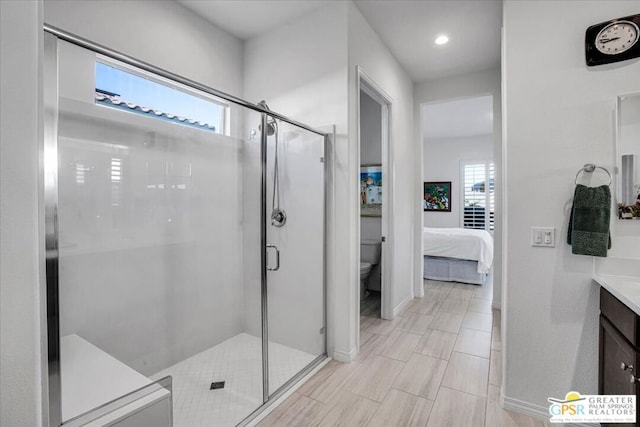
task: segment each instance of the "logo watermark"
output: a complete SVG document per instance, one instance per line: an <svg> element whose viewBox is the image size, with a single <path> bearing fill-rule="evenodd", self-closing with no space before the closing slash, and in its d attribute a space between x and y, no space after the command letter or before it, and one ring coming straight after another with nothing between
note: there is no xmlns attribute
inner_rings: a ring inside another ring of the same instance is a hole
<svg viewBox="0 0 640 427"><path fill-rule="evenodd" d="M636 395L582 395L576 391L571 391L562 399L549 397L547 401L551 403L549 409L551 423L584 422L613 423L636 423Z"/></svg>

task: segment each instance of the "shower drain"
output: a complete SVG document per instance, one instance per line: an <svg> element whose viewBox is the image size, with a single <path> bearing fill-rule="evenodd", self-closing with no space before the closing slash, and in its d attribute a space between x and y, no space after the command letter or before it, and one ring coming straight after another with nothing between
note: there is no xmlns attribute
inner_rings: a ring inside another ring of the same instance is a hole
<svg viewBox="0 0 640 427"><path fill-rule="evenodd" d="M210 390L220 389L224 388L225 382L226 381L219 381L215 382L212 382L210 386Z"/></svg>

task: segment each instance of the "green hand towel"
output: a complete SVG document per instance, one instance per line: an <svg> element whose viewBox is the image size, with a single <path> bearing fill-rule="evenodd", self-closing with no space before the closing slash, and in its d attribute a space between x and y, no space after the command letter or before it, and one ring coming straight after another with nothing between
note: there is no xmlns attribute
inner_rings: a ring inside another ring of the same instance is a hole
<svg viewBox="0 0 640 427"><path fill-rule="evenodd" d="M603 257L607 257L607 249L611 247L610 233L609 229L611 205L611 195L609 186L589 187L578 184L575 190L569 223L567 239L567 243L571 245L573 254L589 255Z"/></svg>

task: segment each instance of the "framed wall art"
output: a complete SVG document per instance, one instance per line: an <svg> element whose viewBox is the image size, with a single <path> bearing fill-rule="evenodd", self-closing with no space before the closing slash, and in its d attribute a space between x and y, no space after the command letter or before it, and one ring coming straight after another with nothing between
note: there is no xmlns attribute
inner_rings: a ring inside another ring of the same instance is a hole
<svg viewBox="0 0 640 427"><path fill-rule="evenodd" d="M451 181L445 182L442 181L438 182L424 182L424 192L423 205L424 211L451 212Z"/></svg>
<svg viewBox="0 0 640 427"><path fill-rule="evenodd" d="M361 216L381 217L382 209L382 167L379 163L372 165L362 165L360 173L360 198Z"/></svg>

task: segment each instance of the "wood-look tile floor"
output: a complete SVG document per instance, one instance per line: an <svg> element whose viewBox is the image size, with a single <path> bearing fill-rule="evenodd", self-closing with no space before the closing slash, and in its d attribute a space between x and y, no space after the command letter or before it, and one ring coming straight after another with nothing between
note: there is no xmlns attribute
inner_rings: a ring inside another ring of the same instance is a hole
<svg viewBox="0 0 640 427"><path fill-rule="evenodd" d="M425 298L414 300L393 322L376 318L375 308L366 310L366 315L361 316L360 350L357 360L346 365L332 360L257 425L262 426L380 426L390 427L413 426L442 427L548 427L550 423L503 410L499 404L502 362L500 335L500 312L491 308L491 284L482 286L424 280Z"/></svg>
<svg viewBox="0 0 640 427"><path fill-rule="evenodd" d="M376 291L368 291L368 295L360 301L360 311L361 315L370 318L380 318L381 302L381 293Z"/></svg>

